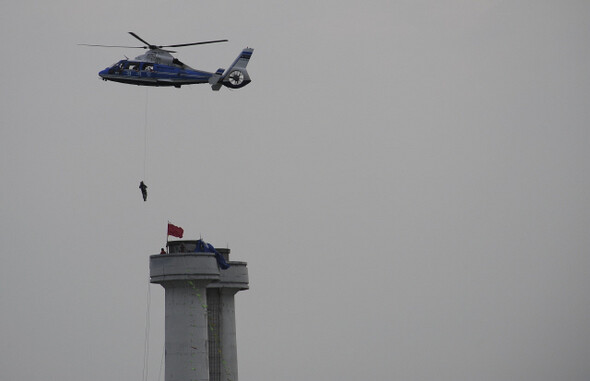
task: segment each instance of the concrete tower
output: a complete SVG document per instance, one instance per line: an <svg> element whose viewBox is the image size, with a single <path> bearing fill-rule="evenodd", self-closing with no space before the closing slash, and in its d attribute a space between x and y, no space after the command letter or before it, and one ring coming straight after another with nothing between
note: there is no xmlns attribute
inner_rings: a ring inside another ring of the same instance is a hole
<svg viewBox="0 0 590 381"><path fill-rule="evenodd" d="M150 255L150 282L161 284L165 290L165 381L238 381L234 294L238 291L248 289L248 279L247 264L243 262L229 261L230 249L216 249L231 266L226 270L220 270L214 253L197 252L198 241L172 241L168 243L170 254Z"/></svg>

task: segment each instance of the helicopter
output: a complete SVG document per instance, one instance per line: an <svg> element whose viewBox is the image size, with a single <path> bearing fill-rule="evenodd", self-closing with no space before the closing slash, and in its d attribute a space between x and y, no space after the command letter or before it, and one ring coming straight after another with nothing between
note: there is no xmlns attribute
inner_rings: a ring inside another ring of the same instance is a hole
<svg viewBox="0 0 590 381"><path fill-rule="evenodd" d="M234 89L242 88L251 82L246 67L252 55L254 48L245 48L226 71L220 67L215 73L194 69L172 56L175 51L167 50L162 48L191 46L224 42L229 40L216 40L170 45L152 45L133 32L128 33L146 45L142 46L127 46L84 44L79 45L99 47L138 48L149 50L132 60L128 59L121 60L99 72L98 75L105 81L111 81L142 86L172 86L179 88L184 85L210 83L212 90L217 91L223 86Z"/></svg>

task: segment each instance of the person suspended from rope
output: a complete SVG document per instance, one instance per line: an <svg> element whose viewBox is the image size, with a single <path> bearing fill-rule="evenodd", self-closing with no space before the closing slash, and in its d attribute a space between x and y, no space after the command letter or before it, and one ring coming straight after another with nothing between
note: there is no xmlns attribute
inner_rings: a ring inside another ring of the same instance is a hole
<svg viewBox="0 0 590 381"><path fill-rule="evenodd" d="M141 181L139 187L141 191L143 198L144 202L147 201L147 186L143 183L145 182Z"/></svg>

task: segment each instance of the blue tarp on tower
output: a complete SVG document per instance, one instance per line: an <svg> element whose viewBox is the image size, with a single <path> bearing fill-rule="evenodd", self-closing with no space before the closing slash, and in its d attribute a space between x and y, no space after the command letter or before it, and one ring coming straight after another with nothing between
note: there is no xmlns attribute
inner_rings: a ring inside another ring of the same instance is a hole
<svg viewBox="0 0 590 381"><path fill-rule="evenodd" d="M224 270L229 268L230 264L226 262L225 258L210 244L202 240L198 240L196 245L195 252L205 252L214 253L218 264L220 268Z"/></svg>

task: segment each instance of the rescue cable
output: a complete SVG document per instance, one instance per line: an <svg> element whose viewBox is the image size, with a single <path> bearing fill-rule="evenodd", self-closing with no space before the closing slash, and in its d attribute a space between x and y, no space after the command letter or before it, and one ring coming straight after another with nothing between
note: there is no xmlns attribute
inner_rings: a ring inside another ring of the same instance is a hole
<svg viewBox="0 0 590 381"><path fill-rule="evenodd" d="M146 167L147 157L148 135L148 88L146 87L145 107L144 128L144 169L143 178L146 179Z"/></svg>
<svg viewBox="0 0 590 381"><path fill-rule="evenodd" d="M148 89L146 88L145 104L144 121L144 144L143 167L143 179L140 183L139 187L141 191L144 202L147 201L147 187L144 182L146 179L146 169L147 157L148 135Z"/></svg>

